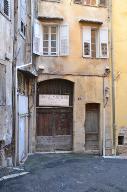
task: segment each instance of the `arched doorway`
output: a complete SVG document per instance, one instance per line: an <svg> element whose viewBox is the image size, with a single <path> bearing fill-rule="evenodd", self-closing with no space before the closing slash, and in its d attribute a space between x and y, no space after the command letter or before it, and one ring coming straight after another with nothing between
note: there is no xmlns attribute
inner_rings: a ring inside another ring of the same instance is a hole
<svg viewBox="0 0 127 192"><path fill-rule="evenodd" d="M38 83L37 88L37 124L36 133L37 143L36 147L37 151L43 151L68 150L72 150L72 146L73 140L72 142L73 128L73 89L74 85L71 81L59 79L51 79L53 80L48 80Z"/></svg>

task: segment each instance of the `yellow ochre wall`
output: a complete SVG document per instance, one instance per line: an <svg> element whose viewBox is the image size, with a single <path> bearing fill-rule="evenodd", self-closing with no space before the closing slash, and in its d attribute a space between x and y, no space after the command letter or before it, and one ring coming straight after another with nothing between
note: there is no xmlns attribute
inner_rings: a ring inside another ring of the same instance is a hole
<svg viewBox="0 0 127 192"><path fill-rule="evenodd" d="M115 109L116 117L116 142L117 140L119 135L122 136L124 136L124 144L126 144L127 142L127 23L127 1L125 0L119 1L121 0L116 0L111 3L113 3L113 7L112 12L113 16L112 20L113 28L113 56L115 71L115 93L116 101L115 99L116 111Z"/></svg>

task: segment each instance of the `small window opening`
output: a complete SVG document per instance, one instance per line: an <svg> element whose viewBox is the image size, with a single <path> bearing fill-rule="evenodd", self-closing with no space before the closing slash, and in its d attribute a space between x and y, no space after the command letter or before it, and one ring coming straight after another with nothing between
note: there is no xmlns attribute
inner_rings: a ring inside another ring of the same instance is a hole
<svg viewBox="0 0 127 192"><path fill-rule="evenodd" d="M9 15L9 4L8 0L4 0L4 12L8 17Z"/></svg>
<svg viewBox="0 0 127 192"><path fill-rule="evenodd" d="M26 34L26 28L24 23L23 22L22 20L21 23L21 32L23 35L24 37Z"/></svg>
<svg viewBox="0 0 127 192"><path fill-rule="evenodd" d="M118 145L124 145L124 136L118 136Z"/></svg>

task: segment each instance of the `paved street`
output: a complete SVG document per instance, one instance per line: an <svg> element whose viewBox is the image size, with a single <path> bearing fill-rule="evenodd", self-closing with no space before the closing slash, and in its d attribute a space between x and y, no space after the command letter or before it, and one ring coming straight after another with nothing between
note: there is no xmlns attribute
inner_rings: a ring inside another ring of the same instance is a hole
<svg viewBox="0 0 127 192"><path fill-rule="evenodd" d="M49 154L41 155L37 154L29 157L24 166L25 171L27 171L30 173L27 175L18 177L18 178L7 180L0 183L0 192L127 192L127 160L103 159L102 157L92 156L88 156L81 154Z"/></svg>

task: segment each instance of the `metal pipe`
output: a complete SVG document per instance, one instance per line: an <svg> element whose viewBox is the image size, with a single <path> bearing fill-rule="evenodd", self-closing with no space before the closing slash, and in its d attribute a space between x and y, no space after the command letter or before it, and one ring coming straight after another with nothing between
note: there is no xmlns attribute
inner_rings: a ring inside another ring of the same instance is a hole
<svg viewBox="0 0 127 192"><path fill-rule="evenodd" d="M16 68L17 70L21 68L27 67L28 66L33 64L31 63L27 63L29 64L25 64L20 66L16 66Z"/></svg>
<svg viewBox="0 0 127 192"><path fill-rule="evenodd" d="M105 81L103 76L103 156L105 156Z"/></svg>
<svg viewBox="0 0 127 192"><path fill-rule="evenodd" d="M113 141L114 155L116 155L116 116L115 109L116 111L115 100L115 79L114 64L114 57L113 42L114 38L113 37L113 10L112 12L113 4L113 0L111 0L111 7L110 5L111 9L110 13L111 21L111 60L112 76L112 119L113 135Z"/></svg>

